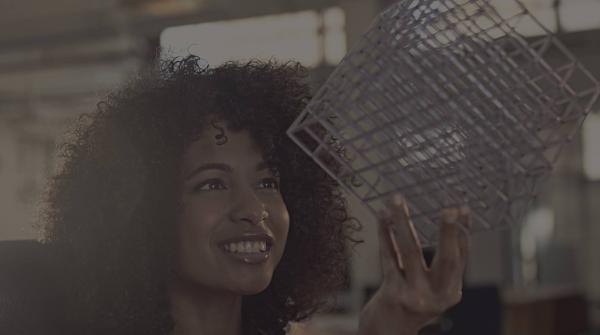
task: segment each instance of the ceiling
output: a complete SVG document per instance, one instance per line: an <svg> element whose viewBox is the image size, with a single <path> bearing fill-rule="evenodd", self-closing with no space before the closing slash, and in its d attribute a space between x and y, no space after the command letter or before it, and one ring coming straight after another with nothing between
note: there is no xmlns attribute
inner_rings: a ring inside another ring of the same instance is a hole
<svg viewBox="0 0 600 335"><path fill-rule="evenodd" d="M221 0L3 0L0 5L0 116L23 118L32 115L70 116L89 108L91 101L118 85L147 59L149 50L154 50L160 32L167 27L187 24L328 7L336 4L338 0L263 0L243 1Z"/></svg>
<svg viewBox="0 0 600 335"><path fill-rule="evenodd" d="M35 47L95 38L101 38L125 33L134 35L155 36L168 26L244 17L327 7L338 2L334 0L262 0L244 1L222 0L62 0L48 1L44 0L5 0L0 11L0 53L10 50Z"/></svg>

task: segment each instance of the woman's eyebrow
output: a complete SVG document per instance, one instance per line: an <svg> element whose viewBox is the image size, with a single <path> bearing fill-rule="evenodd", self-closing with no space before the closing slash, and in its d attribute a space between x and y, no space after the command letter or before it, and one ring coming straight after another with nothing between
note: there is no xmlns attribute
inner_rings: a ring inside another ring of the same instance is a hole
<svg viewBox="0 0 600 335"><path fill-rule="evenodd" d="M232 168L228 165L223 163L207 163L196 168L191 172L190 172L186 178L187 181L197 174L203 171L208 170L214 169L219 170L230 173L232 172Z"/></svg>

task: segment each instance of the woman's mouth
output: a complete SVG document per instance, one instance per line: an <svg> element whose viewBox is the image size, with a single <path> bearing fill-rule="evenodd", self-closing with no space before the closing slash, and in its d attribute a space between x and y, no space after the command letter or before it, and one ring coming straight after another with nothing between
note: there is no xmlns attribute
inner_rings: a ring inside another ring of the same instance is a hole
<svg viewBox="0 0 600 335"><path fill-rule="evenodd" d="M232 258L247 264L257 264L265 262L269 258L271 249L273 245L273 240L270 236L261 234L259 235L247 235L219 243L219 247L224 253Z"/></svg>
<svg viewBox="0 0 600 335"><path fill-rule="evenodd" d="M233 253L248 253L267 252L267 241L241 241L239 242L234 242L222 245L225 251Z"/></svg>

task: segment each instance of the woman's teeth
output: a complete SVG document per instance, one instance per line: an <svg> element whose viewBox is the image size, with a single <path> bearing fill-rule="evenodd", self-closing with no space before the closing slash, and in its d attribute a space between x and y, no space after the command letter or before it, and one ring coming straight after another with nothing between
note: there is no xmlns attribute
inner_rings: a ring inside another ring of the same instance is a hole
<svg viewBox="0 0 600 335"><path fill-rule="evenodd" d="M236 253L252 253L265 252L267 249L267 245L265 241L243 241L241 242L229 243L224 245L224 249L229 252Z"/></svg>

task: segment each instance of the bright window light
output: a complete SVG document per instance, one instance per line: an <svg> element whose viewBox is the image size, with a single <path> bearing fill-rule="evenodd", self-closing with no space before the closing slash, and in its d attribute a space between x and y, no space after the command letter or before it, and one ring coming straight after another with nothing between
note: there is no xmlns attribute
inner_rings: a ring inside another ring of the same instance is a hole
<svg viewBox="0 0 600 335"><path fill-rule="evenodd" d="M600 1L596 0L562 0L559 7L558 12L560 19L561 29L566 32L589 30L600 28L600 15L596 15L600 12ZM554 4L555 0L521 0L531 13L545 26L552 31L555 32L557 28L557 19ZM533 27L535 26L525 23L521 32L524 35L535 35L543 33ZM491 0L495 5L504 9L514 3L513 1L497 0Z"/></svg>
<svg viewBox="0 0 600 335"><path fill-rule="evenodd" d="M521 267L524 283L533 283L537 280L538 274L538 254L539 250L547 245L552 239L555 229L554 212L548 208L537 208L528 213L524 220L520 235Z"/></svg>
<svg viewBox="0 0 600 335"><path fill-rule="evenodd" d="M343 10L337 6L324 11L323 15L324 31L324 55L326 63L333 65L337 65L342 59L344 57L347 50L346 42L345 23L345 15Z"/></svg>
<svg viewBox="0 0 600 335"><path fill-rule="evenodd" d="M193 54L203 58L211 66L217 66L227 61L234 60L245 61L253 58L264 59L274 58L282 61L293 60L301 62L305 66L314 67L324 62L333 63L338 63L346 52L344 25L344 12L338 8L331 8L322 12L308 11L235 20L214 22L168 28L161 33L161 47L173 56L182 56Z"/></svg>
<svg viewBox="0 0 600 335"><path fill-rule="evenodd" d="M561 21L561 25L565 31L578 31L596 29L600 28L600 5L600 1L596 0L569 0L567 1L563 0L562 5L559 11Z"/></svg>
<svg viewBox="0 0 600 335"><path fill-rule="evenodd" d="M555 32L557 27L555 9L554 11L553 4L554 0L521 0L521 1L529 11L544 27L553 32ZM492 0L491 3L501 16L507 18L512 16L521 10L515 1L497 0ZM522 20L516 27L517 31L524 36L531 36L542 35L546 33L535 21L529 20Z"/></svg>
<svg viewBox="0 0 600 335"><path fill-rule="evenodd" d="M583 165L584 175L591 180L600 180L600 116L595 114L589 114L587 117L583 125Z"/></svg>

